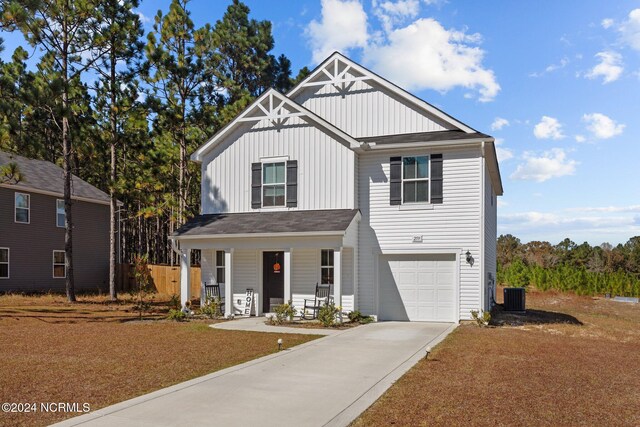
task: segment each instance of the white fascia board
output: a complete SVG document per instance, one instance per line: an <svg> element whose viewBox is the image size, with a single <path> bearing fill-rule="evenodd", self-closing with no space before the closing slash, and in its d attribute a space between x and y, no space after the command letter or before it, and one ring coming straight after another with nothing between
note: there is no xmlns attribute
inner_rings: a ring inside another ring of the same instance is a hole
<svg viewBox="0 0 640 427"><path fill-rule="evenodd" d="M32 193L56 197L60 198L64 198L64 194L45 190L37 189L30 187L26 186L22 186L18 184L0 184L0 187L28 193ZM73 200L110 206L110 202L97 199L89 198L78 196L72 196L71 199ZM117 201L117 206L122 206L123 202Z"/></svg>
<svg viewBox="0 0 640 427"><path fill-rule="evenodd" d="M197 162L201 162L204 155L214 147L229 133L240 123L244 123L246 119L251 117L251 122L258 118L248 116L264 99L271 95L296 111L296 117L303 117L306 121L311 122L317 125L333 136L347 144L348 147L355 150L360 148L361 143L346 133L314 113L285 96L274 89L269 89L260 96L241 113L235 119L230 122L205 143L198 148L191 156L191 160ZM264 119L268 119L268 117L261 117L260 120Z"/></svg>
<svg viewBox="0 0 640 427"><path fill-rule="evenodd" d="M338 52L335 52L324 61L306 78L299 83L286 94L287 97L292 98L306 88L308 83L320 73L329 62L337 58L358 72L369 77L375 82L386 89L420 109L450 124L467 133L473 133L477 131L449 115L398 86L356 63ZM331 82L326 83L331 85Z"/></svg>
<svg viewBox="0 0 640 427"><path fill-rule="evenodd" d="M489 141L489 139L467 139L463 140L454 140L434 141L399 143L370 143L366 144L365 151L374 150L391 150L417 148L427 148L436 147L440 148L470 146L479 146L482 142Z"/></svg>
<svg viewBox="0 0 640 427"><path fill-rule="evenodd" d="M189 240L208 239L253 238L266 238L289 237L298 237L341 236L345 235L345 231L318 231L316 232L294 232L288 233L284 232L278 233L257 233L229 234L198 235L180 236L169 236L169 239L176 240Z"/></svg>

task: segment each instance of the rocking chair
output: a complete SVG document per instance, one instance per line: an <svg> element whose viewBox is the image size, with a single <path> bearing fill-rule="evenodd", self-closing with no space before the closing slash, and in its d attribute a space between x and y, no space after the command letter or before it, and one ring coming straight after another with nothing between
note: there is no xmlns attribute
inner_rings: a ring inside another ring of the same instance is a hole
<svg viewBox="0 0 640 427"><path fill-rule="evenodd" d="M303 310L302 308L301 318L305 320L310 320L317 319L320 308L325 305L329 304L330 297L330 293L331 285L319 285L317 282L315 289L315 295L313 299L304 299ZM307 311L308 310L312 313L309 315Z"/></svg>
<svg viewBox="0 0 640 427"><path fill-rule="evenodd" d="M209 285L204 281L204 299L203 304L210 299L219 301L219 310L224 314L224 297L221 296L220 290L220 286L218 283Z"/></svg>

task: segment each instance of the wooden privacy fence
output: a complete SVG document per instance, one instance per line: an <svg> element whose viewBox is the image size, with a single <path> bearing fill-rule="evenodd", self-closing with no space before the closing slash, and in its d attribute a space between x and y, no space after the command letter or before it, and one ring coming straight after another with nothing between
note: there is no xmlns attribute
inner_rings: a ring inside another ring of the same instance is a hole
<svg viewBox="0 0 640 427"><path fill-rule="evenodd" d="M148 265L152 279L152 287L157 293L169 295L180 295L180 266L156 265ZM130 264L119 264L117 269L118 289L122 292L127 292L135 288L135 281L133 271L134 267ZM201 274L201 269L198 265L190 267L191 281L191 293L190 298L200 298Z"/></svg>

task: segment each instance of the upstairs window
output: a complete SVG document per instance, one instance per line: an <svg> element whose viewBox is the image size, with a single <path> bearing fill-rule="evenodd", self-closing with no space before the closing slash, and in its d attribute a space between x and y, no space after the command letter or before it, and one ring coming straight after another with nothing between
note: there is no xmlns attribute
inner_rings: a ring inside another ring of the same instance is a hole
<svg viewBox="0 0 640 427"><path fill-rule="evenodd" d="M53 278L66 278L65 252L60 250L53 250Z"/></svg>
<svg viewBox="0 0 640 427"><path fill-rule="evenodd" d="M425 203L429 201L429 156L414 156L412 157L403 157L402 170L402 181L403 203Z"/></svg>
<svg viewBox="0 0 640 427"><path fill-rule="evenodd" d="M65 228L65 224L66 216L64 206L64 200L60 199L59 198L56 202L56 223L57 227Z"/></svg>
<svg viewBox="0 0 640 427"><path fill-rule="evenodd" d="M30 195L25 193L21 193L15 192L15 222L19 223L30 224Z"/></svg>
<svg viewBox="0 0 640 427"><path fill-rule="evenodd" d="M263 199L262 207L266 207L285 206L285 188L286 184L285 171L285 162L280 162L276 163L264 163L263 168L262 191Z"/></svg>
<svg viewBox="0 0 640 427"><path fill-rule="evenodd" d="M330 249L322 249L321 252L321 284L325 285L328 284L334 284L334 251Z"/></svg>
<svg viewBox="0 0 640 427"><path fill-rule="evenodd" d="M9 277L9 248L0 248L0 279L8 279Z"/></svg>

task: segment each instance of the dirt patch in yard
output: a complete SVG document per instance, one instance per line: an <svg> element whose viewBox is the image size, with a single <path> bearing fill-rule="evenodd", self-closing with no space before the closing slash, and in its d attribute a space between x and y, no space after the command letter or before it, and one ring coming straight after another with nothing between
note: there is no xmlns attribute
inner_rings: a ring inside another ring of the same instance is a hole
<svg viewBox="0 0 640 427"><path fill-rule="evenodd" d="M420 425L623 425L640 426L640 305L615 302L603 299L550 292L529 292L526 297L530 315L496 314L494 321L497 327L483 328L468 324L461 326L433 351L429 359L420 362L402 378L355 422L355 426Z"/></svg>
<svg viewBox="0 0 640 427"><path fill-rule="evenodd" d="M78 304L68 304L59 296L30 296L0 295L0 337L2 360L0 367L0 401L22 403L70 402L88 403L92 411L109 405L277 351L277 338L283 335L213 329L208 327L212 320L179 323L161 320L166 314L166 301L156 301L153 313L145 316L145 321L140 322L129 301L109 304L104 297L81 297ZM39 409L34 413L0 413L0 425L45 425L79 414L45 413ZM287 346L293 346L317 338L317 336L291 334L286 337Z"/></svg>

